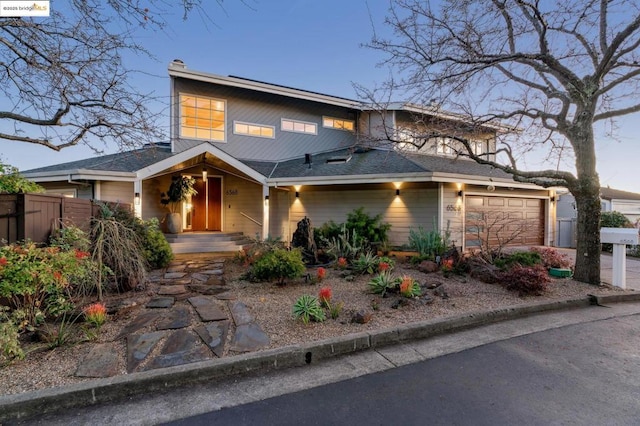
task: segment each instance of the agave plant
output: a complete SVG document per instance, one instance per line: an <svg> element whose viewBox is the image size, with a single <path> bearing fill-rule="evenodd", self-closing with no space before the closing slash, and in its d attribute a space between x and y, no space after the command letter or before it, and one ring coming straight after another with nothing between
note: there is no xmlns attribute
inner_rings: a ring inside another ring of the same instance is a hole
<svg viewBox="0 0 640 426"><path fill-rule="evenodd" d="M369 251L364 254L361 254L360 257L355 260L352 265L354 272L361 274L372 274L378 270L379 261L378 256L373 254L373 253Z"/></svg>
<svg viewBox="0 0 640 426"><path fill-rule="evenodd" d="M383 296L385 295L387 291L396 289L399 284L400 280L392 276L390 271L386 270L381 272L369 282L369 286L371 290L374 294L379 294Z"/></svg>
<svg viewBox="0 0 640 426"><path fill-rule="evenodd" d="M326 319L325 312L321 307L316 297L308 295L301 295L296 301L293 307L293 314L296 319L300 318L304 324L308 324L310 320L321 322Z"/></svg>
<svg viewBox="0 0 640 426"><path fill-rule="evenodd" d="M399 287L400 292L404 297L411 298L416 297L421 295L421 289L419 283L415 280L409 276L403 276L400 282Z"/></svg>

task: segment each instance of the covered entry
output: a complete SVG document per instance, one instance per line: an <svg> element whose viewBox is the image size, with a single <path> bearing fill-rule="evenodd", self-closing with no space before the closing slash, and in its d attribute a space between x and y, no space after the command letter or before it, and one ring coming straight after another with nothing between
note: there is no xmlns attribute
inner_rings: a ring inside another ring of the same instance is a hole
<svg viewBox="0 0 640 426"><path fill-rule="evenodd" d="M488 242L489 246L543 245L545 224L544 205L544 199L516 197L467 195L465 202L465 233L466 247L471 248L482 246L483 242Z"/></svg>

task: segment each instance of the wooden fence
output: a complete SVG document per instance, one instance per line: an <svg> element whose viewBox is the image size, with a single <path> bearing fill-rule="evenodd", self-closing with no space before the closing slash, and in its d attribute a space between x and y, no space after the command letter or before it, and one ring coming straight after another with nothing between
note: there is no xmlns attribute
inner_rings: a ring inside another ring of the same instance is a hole
<svg viewBox="0 0 640 426"><path fill-rule="evenodd" d="M60 227L61 223L74 225L82 228L88 232L91 218L97 216L101 206L93 200L70 198L58 195L28 194L0 194L0 243L11 243L27 239L40 243L46 243L54 230ZM119 204L124 208L130 208L129 205Z"/></svg>

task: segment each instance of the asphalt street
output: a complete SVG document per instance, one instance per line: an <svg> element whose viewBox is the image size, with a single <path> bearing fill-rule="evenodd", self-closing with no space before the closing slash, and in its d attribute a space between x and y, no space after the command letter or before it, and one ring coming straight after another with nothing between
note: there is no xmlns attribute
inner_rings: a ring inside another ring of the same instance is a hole
<svg viewBox="0 0 640 426"><path fill-rule="evenodd" d="M212 412L170 423L174 425L343 425L351 424L390 425L640 425L640 314L626 317L584 323L545 331L490 344L394 369L274 398Z"/></svg>

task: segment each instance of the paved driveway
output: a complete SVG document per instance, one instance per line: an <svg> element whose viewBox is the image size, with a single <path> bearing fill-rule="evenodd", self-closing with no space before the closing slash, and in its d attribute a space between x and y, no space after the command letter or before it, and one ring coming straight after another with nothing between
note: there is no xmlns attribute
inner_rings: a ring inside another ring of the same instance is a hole
<svg viewBox="0 0 640 426"><path fill-rule="evenodd" d="M626 285L627 289L640 290L640 259L638 258L626 256ZM612 284L613 269L612 271L613 260L612 255L608 253L603 253L601 256L601 281L608 284ZM575 249L556 248L558 251L566 254L575 260L576 253Z"/></svg>

